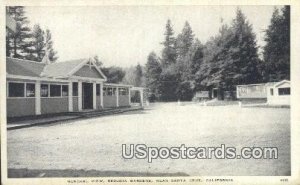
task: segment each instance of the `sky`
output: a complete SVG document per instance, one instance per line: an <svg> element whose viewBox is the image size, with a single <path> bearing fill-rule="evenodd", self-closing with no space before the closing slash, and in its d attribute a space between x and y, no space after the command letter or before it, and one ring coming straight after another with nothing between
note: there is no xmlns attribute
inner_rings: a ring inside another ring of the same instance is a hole
<svg viewBox="0 0 300 185"><path fill-rule="evenodd" d="M44 29L48 29L51 31L54 45L59 57L58 62L75 59L92 57L98 55L99 59L104 63L104 66L113 66L128 67L139 64L145 64L149 53L153 51L160 55L162 47L161 43L164 39L165 26L167 19L171 20L175 34L176 35L180 33L184 25L185 21L189 22L196 37L204 44L209 38L217 34L221 25L221 18L226 23L230 24L236 13L237 6L95 6L60 7L56 6L46 7L29 6L25 8L31 26L38 23ZM253 26L253 30L256 36L258 46L261 47L265 44L263 40L264 36L264 31L268 26L275 6L239 6L239 7Z"/></svg>

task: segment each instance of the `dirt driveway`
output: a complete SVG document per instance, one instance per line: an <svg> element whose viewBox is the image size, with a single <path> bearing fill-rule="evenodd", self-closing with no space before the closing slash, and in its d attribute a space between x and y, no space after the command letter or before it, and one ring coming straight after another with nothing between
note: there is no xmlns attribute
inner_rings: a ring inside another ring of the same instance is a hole
<svg viewBox="0 0 300 185"><path fill-rule="evenodd" d="M231 106L223 106L207 107L191 104L179 106L175 103L154 104L147 110L125 114L55 124L8 131L8 167L12 170L23 169L21 168L44 170L90 170L118 172L118 176L125 176L130 172L135 174L168 173L178 173L188 175L265 175L290 175L290 109L256 108L241 108L235 105ZM145 159L122 159L122 144L142 144L149 146L162 147L179 146L183 144L196 147L208 146L217 147L223 144L237 148L258 146L263 147L270 146L279 148L278 159L226 159L157 159L150 163Z"/></svg>

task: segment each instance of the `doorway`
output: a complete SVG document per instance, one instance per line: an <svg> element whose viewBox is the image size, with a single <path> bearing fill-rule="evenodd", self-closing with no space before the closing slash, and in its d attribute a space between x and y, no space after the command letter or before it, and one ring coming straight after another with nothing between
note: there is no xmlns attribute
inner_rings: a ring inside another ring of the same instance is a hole
<svg viewBox="0 0 300 185"><path fill-rule="evenodd" d="M218 96L218 89L216 88L213 89L212 98L217 98Z"/></svg>
<svg viewBox="0 0 300 185"><path fill-rule="evenodd" d="M82 83L82 97L83 95L82 101L82 105L83 109L93 109L93 84L91 83Z"/></svg>

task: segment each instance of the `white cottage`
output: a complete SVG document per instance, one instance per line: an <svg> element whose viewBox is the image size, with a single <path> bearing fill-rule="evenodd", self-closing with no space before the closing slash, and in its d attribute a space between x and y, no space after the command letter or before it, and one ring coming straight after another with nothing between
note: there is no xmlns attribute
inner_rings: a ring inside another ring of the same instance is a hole
<svg viewBox="0 0 300 185"><path fill-rule="evenodd" d="M277 105L290 105L290 81L286 80L284 80L271 85L267 86L267 102L268 104Z"/></svg>

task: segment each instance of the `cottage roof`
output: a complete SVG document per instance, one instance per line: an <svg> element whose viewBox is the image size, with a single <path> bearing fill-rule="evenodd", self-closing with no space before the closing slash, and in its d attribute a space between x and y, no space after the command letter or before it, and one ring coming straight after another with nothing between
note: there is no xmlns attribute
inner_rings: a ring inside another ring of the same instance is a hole
<svg viewBox="0 0 300 185"><path fill-rule="evenodd" d="M56 77L65 76L71 72L72 70L85 61L88 61L85 59L78 59L76 60L71 60L63 62L52 63L48 65L46 65L43 71L42 76Z"/></svg>
<svg viewBox="0 0 300 185"><path fill-rule="evenodd" d="M291 84L290 83L290 81L288 80L283 80L281 81L276 83L274 86L277 87L285 83Z"/></svg>
<svg viewBox="0 0 300 185"><path fill-rule="evenodd" d="M6 64L6 71L8 74L24 76L36 77L40 77L40 75L42 72L45 66L45 64L31 61L29 60L25 60L21 59L11 58L7 57Z"/></svg>
<svg viewBox="0 0 300 185"><path fill-rule="evenodd" d="M31 61L29 60L19 59L7 57L6 64L7 65L6 70L7 74L23 76L36 77L53 77L57 78L64 77L68 77L68 75L72 75L75 72L81 67L89 61L88 59L83 59L71 60L62 62L58 62L49 64L48 65L44 63ZM106 79L105 75L103 74L101 70L97 68L97 69L103 78Z"/></svg>

